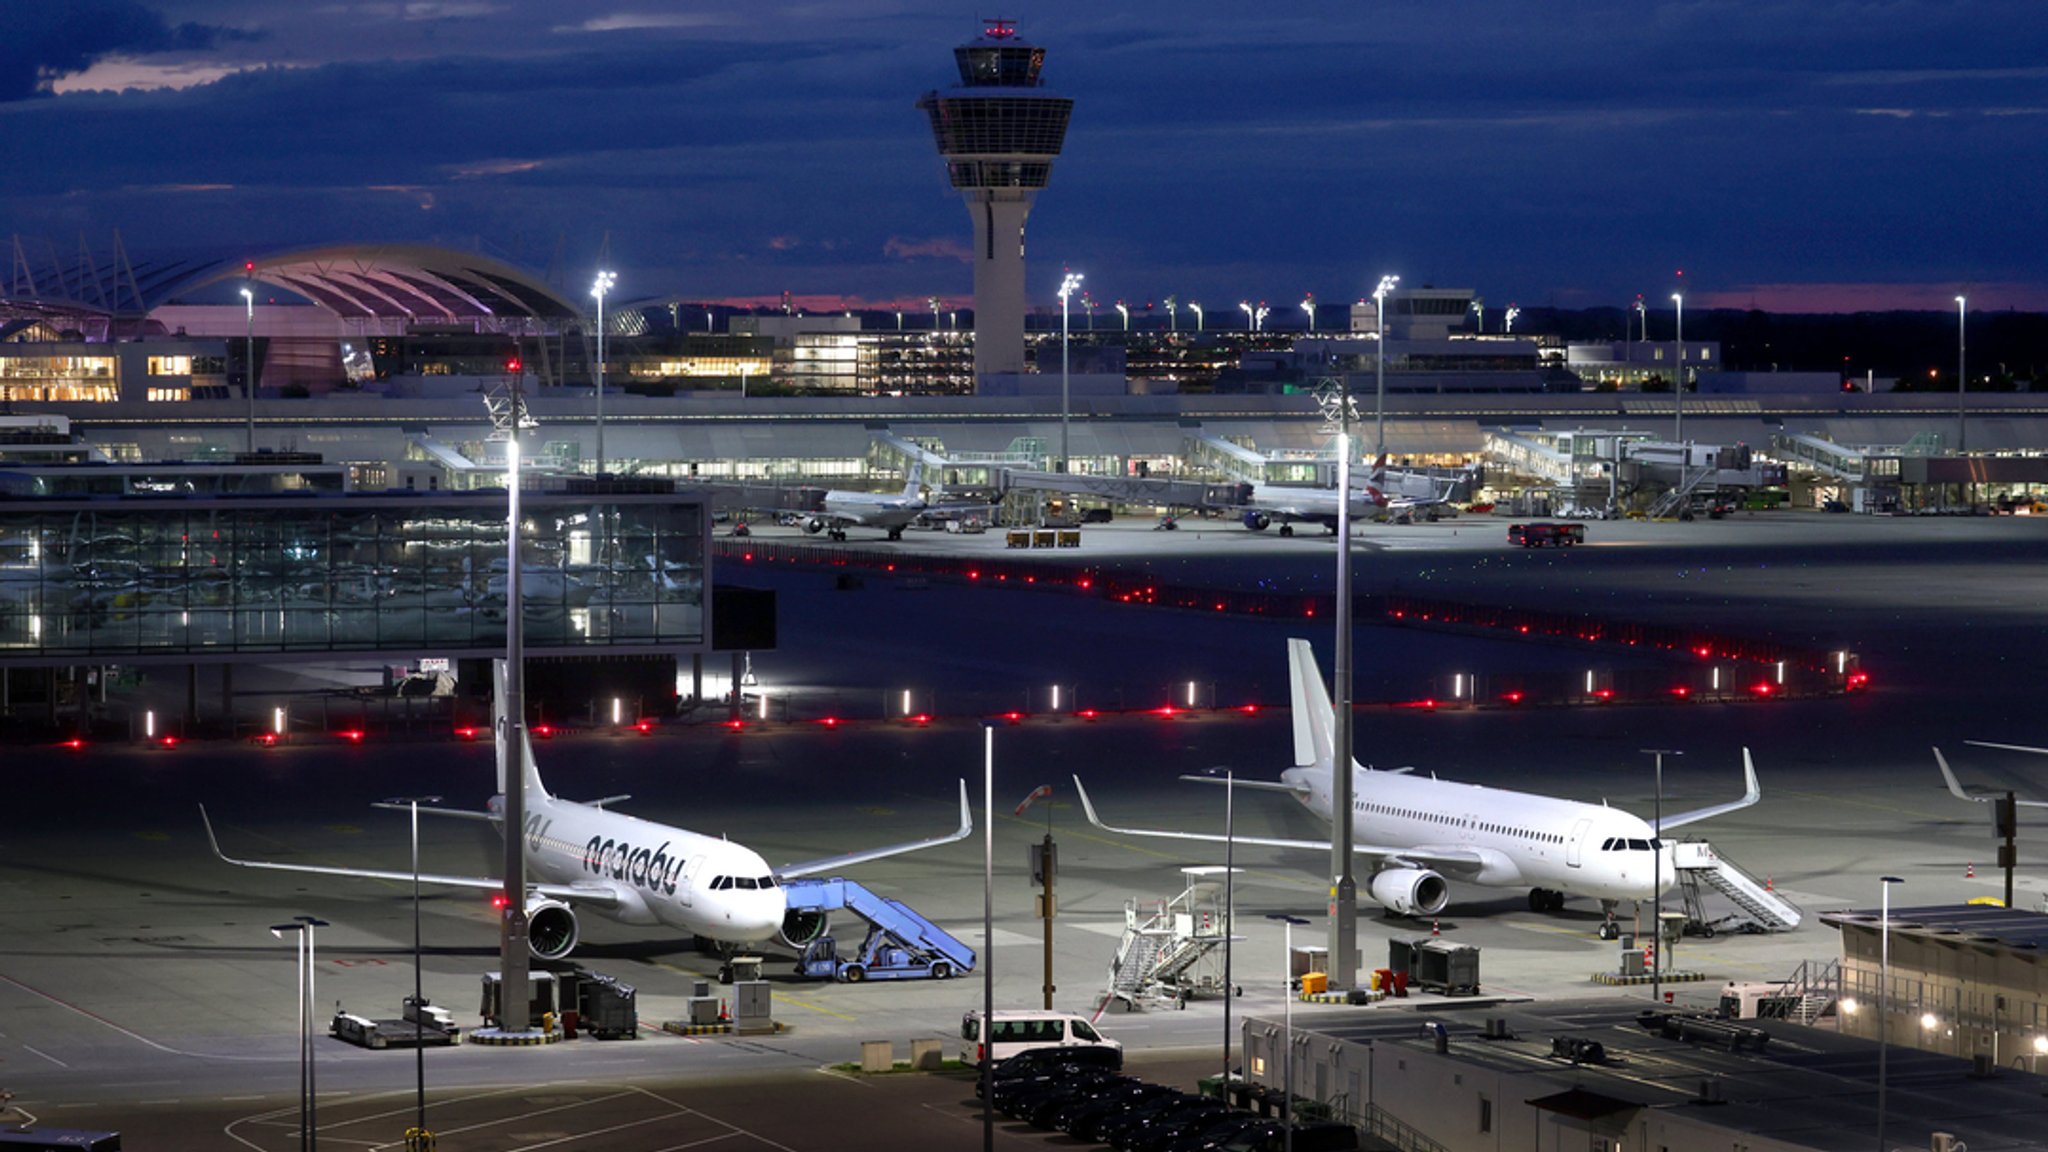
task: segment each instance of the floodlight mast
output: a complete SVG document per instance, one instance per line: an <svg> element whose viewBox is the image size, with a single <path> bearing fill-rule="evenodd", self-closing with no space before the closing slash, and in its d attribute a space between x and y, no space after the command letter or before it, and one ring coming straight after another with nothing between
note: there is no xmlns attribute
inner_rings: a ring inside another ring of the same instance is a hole
<svg viewBox="0 0 2048 1152"><path fill-rule="evenodd" d="M508 509L506 643L506 676L498 723L505 726L496 736L504 741L506 762L503 806L505 906L501 923L499 1029L506 1032L530 1032L529 950L524 865L525 827L525 733L523 691L523 598L520 550L520 431L536 425L526 410L518 374L511 376L502 392L486 394L486 404L495 428L490 438L506 444Z"/></svg>

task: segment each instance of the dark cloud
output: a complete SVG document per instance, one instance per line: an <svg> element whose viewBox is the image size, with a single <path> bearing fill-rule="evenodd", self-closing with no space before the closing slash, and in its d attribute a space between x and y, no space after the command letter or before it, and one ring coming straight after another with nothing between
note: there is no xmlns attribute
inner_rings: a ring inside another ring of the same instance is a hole
<svg viewBox="0 0 2048 1152"><path fill-rule="evenodd" d="M83 70L106 56L206 51L229 39L244 38L241 32L194 23L170 24L161 13L132 0L0 0L0 102L19 101L46 93L52 80Z"/></svg>

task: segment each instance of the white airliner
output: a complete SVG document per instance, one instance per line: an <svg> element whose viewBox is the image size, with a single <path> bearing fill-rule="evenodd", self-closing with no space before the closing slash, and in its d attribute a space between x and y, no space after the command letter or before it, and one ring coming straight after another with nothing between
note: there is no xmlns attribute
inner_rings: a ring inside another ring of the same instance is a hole
<svg viewBox="0 0 2048 1152"><path fill-rule="evenodd" d="M1568 895L1598 898L1610 922L1619 900L1649 901L1675 881L1671 845L1661 845L1662 864L1655 863L1656 838L1648 821L1608 806L1408 774L1412 769L1374 770L1354 763L1352 827L1356 852L1371 859L1372 874L1362 885L1371 898L1397 915L1431 917L1448 905L1448 878L1489 887L1528 887L1531 909L1556 911ZM1235 780L1235 787L1287 792L1321 820L1331 820L1335 734L1334 712L1308 641L1292 638L1289 647L1296 766L1283 772L1279 782ZM1748 750L1744 750L1746 793L1742 799L1662 818L1665 831L1757 803L1761 793ZM1103 822L1076 777L1085 813L1095 826L1114 833L1223 842L1220 834L1115 827ZM1328 841L1238 836L1236 843L1331 851ZM1220 785L1220 778L1187 777Z"/></svg>
<svg viewBox="0 0 2048 1152"><path fill-rule="evenodd" d="M960 826L950 834L771 868L757 852L733 841L610 811L606 806L625 796L584 803L551 796L545 789L528 740L523 751L530 951L540 959L555 960L570 954L579 939L578 911L590 911L629 925L662 927L728 947L761 943L777 937L800 949L825 929L824 912L788 908L782 881L961 840L971 834L972 822L965 783L960 783ZM212 849L223 861L244 867L412 883L411 871L291 864L237 859L224 854L201 806ZM494 716L500 792L483 812L422 807L421 812L483 820L501 825L509 729L502 714ZM421 874L421 883L502 893L502 877ZM504 662L496 662L497 700L504 699Z"/></svg>
<svg viewBox="0 0 2048 1152"><path fill-rule="evenodd" d="M1379 516L1404 521L1421 511L1451 503L1460 487L1468 487L1477 470L1469 470L1457 477L1441 477L1418 471L1388 470L1383 457L1364 482L1351 488L1350 515L1356 521ZM1339 502L1335 489L1253 483L1238 486L1239 499L1235 507L1245 528L1261 532L1278 520L1281 535L1292 535L1293 522L1320 523L1329 533L1335 533Z"/></svg>
<svg viewBox="0 0 2048 1152"><path fill-rule="evenodd" d="M922 463L912 464L904 490L895 495L853 491L831 490L824 493L819 510L809 515L803 522L806 531L814 534L829 530L832 540L845 541L847 527L856 526L885 530L889 540L899 540L905 530L929 505L920 493L922 485Z"/></svg>

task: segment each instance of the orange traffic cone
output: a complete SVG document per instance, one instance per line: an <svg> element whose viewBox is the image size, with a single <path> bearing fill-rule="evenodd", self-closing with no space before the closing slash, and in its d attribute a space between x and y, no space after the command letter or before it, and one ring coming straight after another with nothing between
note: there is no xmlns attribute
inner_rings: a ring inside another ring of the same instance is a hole
<svg viewBox="0 0 2048 1152"><path fill-rule="evenodd" d="M1975 875L1973 862L1966 865L1966 871L1965 878L1974 878Z"/></svg>
<svg viewBox="0 0 2048 1152"><path fill-rule="evenodd" d="M1774 886L1772 878L1767 874L1766 883L1764 887L1766 891L1774 891Z"/></svg>
<svg viewBox="0 0 2048 1152"><path fill-rule="evenodd" d="M1439 924L1437 920L1433 918L1431 936L1439 936L1440 934Z"/></svg>

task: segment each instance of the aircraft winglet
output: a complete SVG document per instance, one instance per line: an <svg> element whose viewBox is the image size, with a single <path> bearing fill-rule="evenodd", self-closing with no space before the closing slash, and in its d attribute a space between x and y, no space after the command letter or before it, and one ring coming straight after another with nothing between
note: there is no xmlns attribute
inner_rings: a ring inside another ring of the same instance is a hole
<svg viewBox="0 0 2048 1152"><path fill-rule="evenodd" d="M1740 799L1662 818L1661 825L1663 829L1678 827L1751 806L1759 802L1761 791L1750 750L1745 747L1743 751L1745 782L1745 793Z"/></svg>
<svg viewBox="0 0 2048 1152"><path fill-rule="evenodd" d="M1935 747L1932 751L1950 792L1958 798L1971 801L1989 803L2004 799L1996 794L1973 793L1966 790L1955 775L1939 748ZM2048 749L1973 741L1965 742L1977 746L2024 752L2048 754ZM2048 801L2015 798L2013 802L2016 807L2048 807Z"/></svg>

